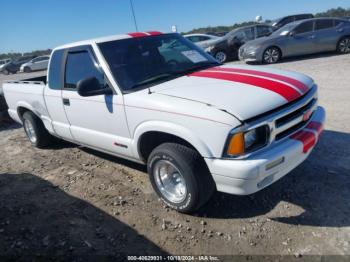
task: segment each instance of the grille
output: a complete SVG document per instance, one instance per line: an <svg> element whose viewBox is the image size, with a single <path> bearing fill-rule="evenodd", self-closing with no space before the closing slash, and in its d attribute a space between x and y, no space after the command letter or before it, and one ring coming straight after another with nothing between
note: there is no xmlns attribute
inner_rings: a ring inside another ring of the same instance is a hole
<svg viewBox="0 0 350 262"><path fill-rule="evenodd" d="M301 116L303 116L304 113L309 110L315 105L316 101L316 99L314 98L308 103L302 107L285 116L280 118L276 120L276 127L278 128L289 123L290 122Z"/></svg>
<svg viewBox="0 0 350 262"><path fill-rule="evenodd" d="M289 113L275 120L275 129L276 127L275 141L281 140L282 139L292 134L296 131L302 128L308 121L312 116L314 110L317 103L317 99L313 98L308 102L304 105ZM307 119L303 119L306 112L310 112L309 116Z"/></svg>

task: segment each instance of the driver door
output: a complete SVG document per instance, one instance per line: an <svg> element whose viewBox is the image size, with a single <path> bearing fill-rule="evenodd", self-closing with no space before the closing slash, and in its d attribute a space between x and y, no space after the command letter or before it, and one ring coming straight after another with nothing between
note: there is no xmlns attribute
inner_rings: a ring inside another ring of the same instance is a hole
<svg viewBox="0 0 350 262"><path fill-rule="evenodd" d="M293 30L294 35L286 36L285 49L285 56L293 55L300 55L309 54L314 52L315 45L314 22L312 21L309 21L302 23Z"/></svg>
<svg viewBox="0 0 350 262"><path fill-rule="evenodd" d="M77 83L81 80L90 77L96 77L101 84L101 88L108 84L111 87L98 62L91 47L87 46L83 47L69 49L66 56L64 84L62 92L62 101L70 126L70 130L74 140L81 144L114 154L130 156L130 137L127 125L122 94L118 94L114 91L112 95L99 95L87 97L80 96L77 91Z"/></svg>

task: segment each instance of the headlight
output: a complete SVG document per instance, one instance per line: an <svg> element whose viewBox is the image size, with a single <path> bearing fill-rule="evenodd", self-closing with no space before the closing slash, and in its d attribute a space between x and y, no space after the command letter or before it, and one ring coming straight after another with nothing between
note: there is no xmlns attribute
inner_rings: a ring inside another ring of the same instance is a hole
<svg viewBox="0 0 350 262"><path fill-rule="evenodd" d="M266 125L265 125L246 131L234 132L229 135L224 152L224 156L229 157L235 157L255 151L263 147L268 143L269 139L269 127Z"/></svg>
<svg viewBox="0 0 350 262"><path fill-rule="evenodd" d="M255 54L256 52L260 47L261 46L249 46L251 47L247 47L244 49L245 53L250 54Z"/></svg>

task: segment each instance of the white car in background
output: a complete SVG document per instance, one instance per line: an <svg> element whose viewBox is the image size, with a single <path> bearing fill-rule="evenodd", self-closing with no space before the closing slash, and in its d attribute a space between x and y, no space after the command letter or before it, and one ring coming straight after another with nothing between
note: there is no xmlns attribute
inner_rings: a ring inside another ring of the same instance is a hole
<svg viewBox="0 0 350 262"><path fill-rule="evenodd" d="M1 60L0 61L0 70L1 72L1 68L6 64L12 61L10 60L12 59L3 59Z"/></svg>
<svg viewBox="0 0 350 262"><path fill-rule="evenodd" d="M44 56L39 56L33 59L28 62L23 64L20 68L20 72L27 72L27 73L32 71L45 70L47 69L50 56L46 55Z"/></svg>
<svg viewBox="0 0 350 262"><path fill-rule="evenodd" d="M191 34L187 35L184 35L184 37L203 49L207 48L209 46L214 42L221 38L217 36L205 34Z"/></svg>

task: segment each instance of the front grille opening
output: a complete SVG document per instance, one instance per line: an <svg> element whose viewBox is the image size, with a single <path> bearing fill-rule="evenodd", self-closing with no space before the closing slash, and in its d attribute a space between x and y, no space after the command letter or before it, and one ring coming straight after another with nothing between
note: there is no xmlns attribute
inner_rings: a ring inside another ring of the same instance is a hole
<svg viewBox="0 0 350 262"><path fill-rule="evenodd" d="M296 131L303 128L308 122L308 121L305 122L303 121L291 127L280 133L275 136L275 141L278 141L292 134ZM312 114L310 118L311 118L313 114Z"/></svg>
<svg viewBox="0 0 350 262"><path fill-rule="evenodd" d="M311 109L314 104L316 103L316 99L314 98L308 103L302 107L285 116L284 116L276 121L276 127L278 128L286 124L303 115L303 113L309 109Z"/></svg>

